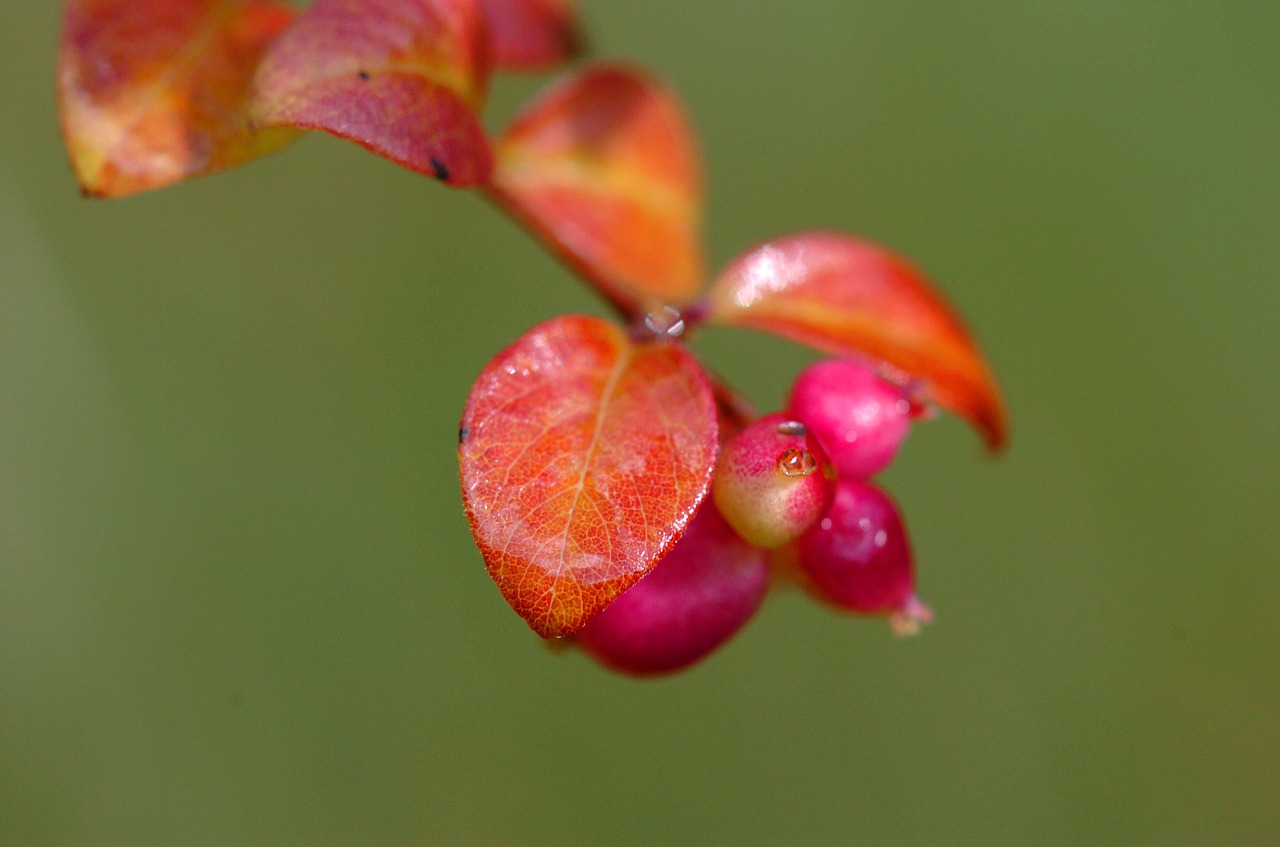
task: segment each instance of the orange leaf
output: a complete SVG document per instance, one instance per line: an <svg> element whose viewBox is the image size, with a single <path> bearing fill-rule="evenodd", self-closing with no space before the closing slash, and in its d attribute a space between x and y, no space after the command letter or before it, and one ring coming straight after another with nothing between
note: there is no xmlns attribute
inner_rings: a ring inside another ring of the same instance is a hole
<svg viewBox="0 0 1280 847"><path fill-rule="evenodd" d="M576 14L571 0L480 0L490 28L491 54L496 67L514 70L540 70L553 68L579 53L581 42L577 27Z"/></svg>
<svg viewBox="0 0 1280 847"><path fill-rule="evenodd" d="M322 130L353 141L405 167L460 187L486 182L492 165L492 151L475 112L484 99L488 73L485 23L475 0L317 0L269 49L258 72L253 113L258 124Z"/></svg>
<svg viewBox="0 0 1280 847"><path fill-rule="evenodd" d="M575 630L646 573L675 544L707 492L717 452L716 408L708 378L685 347L674 343L632 343L620 328L595 318L568 315L537 326L488 364L473 387L461 422L459 454L464 504L472 530L489 572L512 607L543 637L559 637Z"/></svg>
<svg viewBox="0 0 1280 847"><path fill-rule="evenodd" d="M967 419L981 431L990 447L998 450L1007 440L1006 413L991 371L959 317L917 270L903 260L875 245L838 234L806 233L772 241L751 250L733 262L711 287L711 322L757 328L838 355L865 355L881 360L925 382L926 397Z"/></svg>
<svg viewBox="0 0 1280 847"><path fill-rule="evenodd" d="M293 19L293 10L282 4L233 0L71 0L66 4L58 61L58 99L64 138L76 176L86 194L107 197L123 196L238 165L283 146L293 135L285 131L253 132L246 115L251 79L265 47Z"/></svg>
<svg viewBox="0 0 1280 847"><path fill-rule="evenodd" d="M599 64L555 84L519 115L499 141L494 181L494 195L554 249L562 258L596 284L611 301L629 315L649 309L657 301L680 302L695 294L702 279L703 264L700 240L701 190L698 158L690 129L673 95L638 70Z"/></svg>

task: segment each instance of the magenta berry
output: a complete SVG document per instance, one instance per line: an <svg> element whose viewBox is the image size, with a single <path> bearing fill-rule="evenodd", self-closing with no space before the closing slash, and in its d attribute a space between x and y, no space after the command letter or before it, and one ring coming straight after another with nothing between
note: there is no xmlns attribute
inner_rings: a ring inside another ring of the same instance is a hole
<svg viewBox="0 0 1280 847"><path fill-rule="evenodd" d="M899 508L887 494L869 482L842 479L837 485L834 500L828 513L798 544L799 565L811 583L811 588L822 598L842 608L860 613L889 616L896 632L912 632L931 617L929 611L915 596L912 554Z"/></svg>
<svg viewBox="0 0 1280 847"><path fill-rule="evenodd" d="M774 548L796 539L819 520L831 502L833 483L830 465L822 448L804 424L775 412L748 425L723 446L713 482L713 499L721 513L742 538L760 547Z"/></svg>
<svg viewBox="0 0 1280 847"><path fill-rule="evenodd" d="M768 582L765 552L739 539L710 502L704 505L672 551L646 576L591 619L575 635L576 641L599 661L615 669L638 675L661 674L681 669L705 657L736 633L750 618L762 602Z"/></svg>
<svg viewBox="0 0 1280 847"><path fill-rule="evenodd" d="M909 429L913 408L905 389L883 378L871 367L858 361L833 359L818 362L805 369L793 383L787 413L805 422L826 450L841 479L864 478L878 473L890 464Z"/></svg>

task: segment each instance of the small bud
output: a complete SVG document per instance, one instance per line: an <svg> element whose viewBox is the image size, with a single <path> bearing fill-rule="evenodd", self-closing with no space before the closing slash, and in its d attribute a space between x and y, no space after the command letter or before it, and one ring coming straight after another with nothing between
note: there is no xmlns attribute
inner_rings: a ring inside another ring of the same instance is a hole
<svg viewBox="0 0 1280 847"><path fill-rule="evenodd" d="M683 668L707 656L744 626L762 602L769 582L765 553L739 538L709 502L704 504L672 551L647 575L592 618L573 636L576 642L603 664L627 673L642 675L666 673Z"/></svg>
<svg viewBox="0 0 1280 847"><path fill-rule="evenodd" d="M915 595L912 554L898 507L886 493L868 482L842 479L837 485L834 500L828 513L815 527L801 538L798 545L799 565L810 581L810 587L820 598L844 609L864 614L887 616L897 634L911 634L932 615Z"/></svg>
<svg viewBox="0 0 1280 847"><path fill-rule="evenodd" d="M916 410L905 389L881 377L870 367L858 361L833 359L818 362L805 369L793 383L787 413L805 421L827 452L840 478L866 478L878 473L891 463L907 433Z"/></svg>
<svg viewBox="0 0 1280 847"><path fill-rule="evenodd" d="M753 422L726 443L722 449L713 484L713 498L722 515L742 538L760 547L773 548L798 538L823 515L831 501L833 482L830 466L820 445L803 424L776 412Z"/></svg>

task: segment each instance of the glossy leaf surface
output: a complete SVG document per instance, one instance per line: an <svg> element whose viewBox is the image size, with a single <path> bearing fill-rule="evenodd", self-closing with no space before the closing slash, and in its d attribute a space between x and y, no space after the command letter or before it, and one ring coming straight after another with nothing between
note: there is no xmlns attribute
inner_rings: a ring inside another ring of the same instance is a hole
<svg viewBox="0 0 1280 847"><path fill-rule="evenodd" d="M472 530L489 572L510 604L542 637L556 637L574 631L647 572L674 545L707 492L716 455L716 406L707 376L681 344L633 343L621 328L595 318L568 315L537 326L488 364L473 387L461 423L459 452L464 504Z"/></svg>
<svg viewBox="0 0 1280 847"><path fill-rule="evenodd" d="M923 382L924 397L974 423L993 450L1004 446L1008 435L1005 410L992 375L974 341L953 310L913 266L878 246L840 234L808 233L775 240L751 250L731 264L712 286L711 321L759 329L839 355L861 355L881 360Z"/></svg>
<svg viewBox="0 0 1280 847"><path fill-rule="evenodd" d="M322 130L353 141L405 167L460 187L486 182L492 166L492 151L475 112L484 99L488 76L487 45L483 16L476 0L318 0L269 48L257 76L253 118L263 125Z"/></svg>
<svg viewBox="0 0 1280 847"><path fill-rule="evenodd" d="M65 6L63 31L58 58L58 96L62 128L72 166L85 193L105 197L119 197L234 166L281 147L292 135L286 131L256 132L250 127L247 111L251 82L258 62L269 42L294 18L292 9L282 4L228 0L73 0Z"/></svg>
<svg viewBox="0 0 1280 847"><path fill-rule="evenodd" d="M494 179L496 197L544 239L564 259L597 285L614 304L629 314L648 309L655 301L681 302L696 294L704 268L700 241L701 185L698 157L690 129L673 95L640 71L620 66L598 65L558 83L519 115L499 141Z"/></svg>
<svg viewBox="0 0 1280 847"><path fill-rule="evenodd" d="M480 0L489 25L491 54L495 67L513 70L543 70L553 68L577 54L581 44L574 5L570 0Z"/></svg>

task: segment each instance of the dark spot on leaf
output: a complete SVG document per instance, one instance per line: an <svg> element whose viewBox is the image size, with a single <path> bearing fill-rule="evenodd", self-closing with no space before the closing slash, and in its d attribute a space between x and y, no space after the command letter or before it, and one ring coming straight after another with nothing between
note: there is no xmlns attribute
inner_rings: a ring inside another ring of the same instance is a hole
<svg viewBox="0 0 1280 847"><path fill-rule="evenodd" d="M449 178L450 172L446 166L433 156L429 160L435 177L443 182Z"/></svg>
<svg viewBox="0 0 1280 847"><path fill-rule="evenodd" d="M367 81L371 78L369 73L361 69L358 73L358 77L363 81Z"/></svg>

